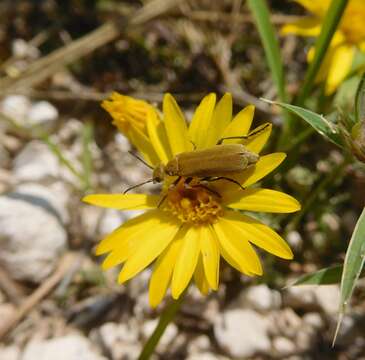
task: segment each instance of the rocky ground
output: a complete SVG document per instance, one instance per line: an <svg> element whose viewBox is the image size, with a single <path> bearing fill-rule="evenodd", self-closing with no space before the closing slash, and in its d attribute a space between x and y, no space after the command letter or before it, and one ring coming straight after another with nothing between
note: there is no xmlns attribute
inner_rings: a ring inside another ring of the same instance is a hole
<svg viewBox="0 0 365 360"><path fill-rule="evenodd" d="M11 95L0 102L1 113L15 121L19 128L3 124L1 132L0 209L0 303L1 333L0 358L5 360L76 359L94 360L101 359L135 359L142 345L154 328L161 308L154 312L148 305L148 289L149 269L124 286L116 286L116 269L102 274L92 250L99 239L135 213L99 209L84 204L79 201L85 191L85 184L60 159L56 152L36 133L30 135L40 124L54 130L50 139L77 170L82 169L84 123L76 119L62 119L57 108L48 101L32 101L25 96ZM338 315L339 291L338 286L272 288L240 276L228 268L223 268L220 290L203 299L195 288L191 288L176 322L169 325L158 347L155 359L334 359L360 359L365 349L363 313L355 306L350 314L345 317L335 348L330 347ZM123 136L114 132L113 137L103 150L93 139L88 146L94 170L89 180L89 187L118 191L149 176L148 171L131 159L127 152L131 147ZM51 287L40 298L32 299L35 293L49 284L56 273L57 278ZM299 234L291 233L291 242L301 241ZM61 269L65 254L69 255L66 269ZM21 132L31 124L26 136ZM282 285L289 284L291 280L289 276ZM27 301L31 306L22 308ZM111 161L115 167L110 169Z"/></svg>

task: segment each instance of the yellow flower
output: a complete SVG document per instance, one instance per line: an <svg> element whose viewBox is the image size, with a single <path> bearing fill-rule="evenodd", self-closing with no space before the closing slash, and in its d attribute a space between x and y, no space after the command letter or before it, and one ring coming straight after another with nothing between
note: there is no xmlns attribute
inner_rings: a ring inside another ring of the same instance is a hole
<svg viewBox="0 0 365 360"><path fill-rule="evenodd" d="M101 266L105 269L124 263L118 279L120 284L129 280L153 262L154 266L149 286L150 302L153 307L159 305L170 285L173 298L177 299L185 289L192 278L202 293L207 294L210 289L214 290L218 289L220 259L221 255L232 267L249 276L262 275L262 268L259 259L251 243L275 255L285 259L291 259L293 255L288 245L276 232L259 221L236 210L288 213L300 210L300 205L295 199L283 193L268 189L255 188L242 190L237 184L223 180L210 183L206 186L195 179L188 185L182 177L175 185L171 185L176 178L165 181L160 195L135 194L96 194L87 196L82 200L93 205L121 210L146 210L146 212L126 222L100 242L96 251L97 255L108 254ZM225 94L216 105L216 94L210 94L204 98L196 110L189 128L182 113L171 94L166 94L163 103L163 119L158 119L157 111L149 111L147 119L147 133L154 152L148 156L152 159L157 153L158 159L151 163L154 167L171 159L179 153L193 150L193 142L198 149L212 147L221 137L238 136L248 134L254 114L254 105L247 106L232 119L232 99L230 94ZM260 157L256 165L232 176L237 181L245 188L257 182L277 167L285 158L285 153L272 153ZM253 152L259 153L265 144L271 132L271 124L258 127L263 130L243 143ZM243 140L228 140L232 143L239 143ZM135 144L139 149L141 144Z"/></svg>
<svg viewBox="0 0 365 360"><path fill-rule="evenodd" d="M133 98L133 97L123 95L116 92L112 92L110 99L104 100L101 105L113 118L113 123L118 129L122 133L127 136L130 141L134 144L138 144L141 152L146 158L149 163L152 163L157 160L157 157L146 134L147 132L146 125L147 113L150 111L156 112L156 109L150 104L145 101Z"/></svg>
<svg viewBox="0 0 365 360"><path fill-rule="evenodd" d="M364 24L365 14L365 0L350 0L344 13L338 28L334 35L319 73L317 81L325 81L325 91L327 95L332 94L342 82L350 72L356 50L365 51L365 28ZM285 25L282 29L282 34L295 34L303 36L315 37L319 35L323 21L331 1L327 0L316 1L310 0L294 0L311 12L315 16L301 19L291 24ZM310 62L314 54L313 46L308 53L308 59Z"/></svg>

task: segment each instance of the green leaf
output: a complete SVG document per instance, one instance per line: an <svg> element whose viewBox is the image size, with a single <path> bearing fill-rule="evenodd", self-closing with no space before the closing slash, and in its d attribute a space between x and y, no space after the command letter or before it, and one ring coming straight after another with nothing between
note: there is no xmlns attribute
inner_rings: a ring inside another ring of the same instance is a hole
<svg viewBox="0 0 365 360"><path fill-rule="evenodd" d="M272 74L274 82L277 88L280 100L285 102L287 97L285 89L283 65L281 59L278 41L275 35L275 30L270 21L270 16L267 4L265 0L248 0L248 5L256 23L265 52L266 58Z"/></svg>
<svg viewBox="0 0 365 360"><path fill-rule="evenodd" d="M365 120L365 73L364 73L361 78L360 82L358 86L355 98L355 116L356 122L359 122Z"/></svg>
<svg viewBox="0 0 365 360"><path fill-rule="evenodd" d="M364 208L358 220L354 230L347 250L343 268L341 283L341 292L339 316L336 333L334 339L335 340L344 314L346 310L346 307L350 299L364 265L365 255L365 208Z"/></svg>
<svg viewBox="0 0 365 360"><path fill-rule="evenodd" d="M307 98L311 90L318 72L319 71L333 36L336 30L347 5L349 0L332 0L328 10L324 18L320 34L317 39L315 45L315 52L313 60L312 60L306 73L304 81L299 94L295 103L300 106L302 106Z"/></svg>
<svg viewBox="0 0 365 360"><path fill-rule="evenodd" d="M267 62L275 85L277 90L280 101L287 102L288 98L285 86L285 80L282 59L278 40L275 34L275 30L270 21L270 15L268 6L266 0L248 0L248 5L257 26L264 49ZM294 126L293 120L286 111L284 113L285 121L282 136L283 139L287 139L292 131Z"/></svg>
<svg viewBox="0 0 365 360"><path fill-rule="evenodd" d="M293 282L290 286L305 285L323 285L336 284L340 283L341 279L342 272L343 266L341 265L335 265L335 266L324 268L315 272L303 275Z"/></svg>
<svg viewBox="0 0 365 360"><path fill-rule="evenodd" d="M262 100L282 107L295 114L304 120L309 124L320 134L338 146L343 148L343 142L337 126L323 116L301 107L284 103L270 101L265 99Z"/></svg>

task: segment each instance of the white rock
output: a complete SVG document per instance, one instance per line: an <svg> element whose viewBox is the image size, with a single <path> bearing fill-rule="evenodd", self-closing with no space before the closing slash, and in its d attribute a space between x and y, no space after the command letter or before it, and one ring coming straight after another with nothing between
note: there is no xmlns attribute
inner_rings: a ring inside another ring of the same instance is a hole
<svg viewBox="0 0 365 360"><path fill-rule="evenodd" d="M121 225L124 221L123 213L120 211L112 209L109 209L105 210L99 224L99 235L100 237L104 237L109 234Z"/></svg>
<svg viewBox="0 0 365 360"><path fill-rule="evenodd" d="M31 106L30 100L26 97L22 95L10 95L6 97L0 104L0 111L5 115L9 117L14 120L17 124L21 125L25 125L26 118Z"/></svg>
<svg viewBox="0 0 365 360"><path fill-rule="evenodd" d="M209 350L211 345L210 344L210 340L208 336L206 335L200 335L195 338L189 341L187 350L189 354L193 354L198 353L205 352Z"/></svg>
<svg viewBox="0 0 365 360"><path fill-rule="evenodd" d="M106 360L106 358L98 354L92 347L91 343L84 337L78 334L69 334L69 335L57 338L46 340L34 340L27 344L20 360L96 360Z"/></svg>
<svg viewBox="0 0 365 360"><path fill-rule="evenodd" d="M273 341L273 346L276 351L280 354L283 355L287 355L291 353L295 352L296 348L295 344L291 341L288 339L284 337L275 337Z"/></svg>
<svg viewBox="0 0 365 360"><path fill-rule="evenodd" d="M49 123L53 123L58 117L58 110L50 103L46 101L40 101L32 105L30 109L28 114L28 118L30 125L45 125Z"/></svg>
<svg viewBox="0 0 365 360"><path fill-rule="evenodd" d="M99 328L99 334L104 347L109 351L113 359L121 359L132 360L136 359L141 349L138 339L137 327L134 323L133 325L124 323L117 324L115 323L106 323Z"/></svg>
<svg viewBox="0 0 365 360"><path fill-rule="evenodd" d="M280 333L286 337L291 338L295 337L295 335L302 326L302 320L291 308L287 308L280 311L275 312L271 313L270 320L269 330L272 335L276 336Z"/></svg>
<svg viewBox="0 0 365 360"><path fill-rule="evenodd" d="M20 359L20 355L21 353L19 348L13 345L9 346L0 346L0 359L7 360L18 360Z"/></svg>
<svg viewBox="0 0 365 360"><path fill-rule="evenodd" d="M193 354L187 357L186 360L226 360L224 359L228 360L229 359L220 355L209 352L205 352L201 353Z"/></svg>
<svg viewBox="0 0 365 360"><path fill-rule="evenodd" d="M40 282L51 273L59 259L59 257L66 248L67 234L63 226L63 212L57 199L57 196L46 188L36 184L25 184L21 187L16 188L14 192L8 194L0 197L0 263L4 266L14 279L27 280L35 282Z"/></svg>
<svg viewBox="0 0 365 360"><path fill-rule="evenodd" d="M304 315L303 318L304 323L310 326L315 329L320 329L324 327L324 322L320 314L315 312L311 312Z"/></svg>
<svg viewBox="0 0 365 360"><path fill-rule="evenodd" d="M267 285L263 284L262 285L254 286L249 287L244 295L246 299L253 308L259 311L267 311L272 309L276 309L280 308L281 304L281 296L279 292L275 290L270 289Z"/></svg>
<svg viewBox="0 0 365 360"><path fill-rule="evenodd" d="M17 38L19 39L15 39L12 43L12 53L14 57L19 58L26 58L35 59L39 57L40 53L39 49L27 42L23 39Z"/></svg>
<svg viewBox="0 0 365 360"><path fill-rule="evenodd" d="M217 318L214 324L214 333L218 344L223 349L231 356L236 357L243 358L252 356L257 353L266 353L270 351L271 345L268 335L268 320L261 315L251 310L245 310L235 309L224 312L222 316Z"/></svg>
<svg viewBox="0 0 365 360"><path fill-rule="evenodd" d="M160 340L158 345L158 349L166 349L167 346L175 339L178 334L178 330L176 325L174 323L170 323L165 330ZM155 329L158 323L158 319L153 319L155 320L149 320L144 322L142 329L143 338L148 339Z"/></svg>
<svg viewBox="0 0 365 360"><path fill-rule="evenodd" d="M116 144L120 150L126 152L132 149L129 141L126 136L118 132L117 132L114 138L116 143Z"/></svg>
<svg viewBox="0 0 365 360"><path fill-rule="evenodd" d="M306 309L314 307L317 303L315 295L313 291L314 286L309 286L291 286L286 290L285 295L285 301L288 306L295 308L304 308Z"/></svg>
<svg viewBox="0 0 365 360"><path fill-rule="evenodd" d="M318 286L314 288L314 292L317 302L325 313L328 315L337 315L339 309L340 299L340 290L338 285L326 285L322 286Z"/></svg>
<svg viewBox="0 0 365 360"><path fill-rule="evenodd" d="M57 177L59 174L59 169L60 165L58 159L45 143L37 140L29 142L15 158L13 162L13 174L18 182L27 181L39 181L48 177Z"/></svg>
<svg viewBox="0 0 365 360"><path fill-rule="evenodd" d="M80 183L79 179L65 166L61 165L57 157L44 142L33 140L27 144L15 158L13 162L13 173L17 183L34 181L35 182L39 182L50 179L62 179L71 184L77 187ZM80 166L79 161L72 158L71 154L66 152L63 154L73 165L78 171Z"/></svg>

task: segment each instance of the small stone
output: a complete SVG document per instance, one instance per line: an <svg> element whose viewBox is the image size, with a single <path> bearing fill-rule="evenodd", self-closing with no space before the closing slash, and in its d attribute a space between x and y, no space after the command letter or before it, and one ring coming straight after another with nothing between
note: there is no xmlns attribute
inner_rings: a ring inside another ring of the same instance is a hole
<svg viewBox="0 0 365 360"><path fill-rule="evenodd" d="M208 336L206 335L200 335L198 336L190 341L189 340L188 347L188 353L191 354L199 353L207 351L210 349L210 340Z"/></svg>
<svg viewBox="0 0 365 360"><path fill-rule="evenodd" d="M19 58L24 58L35 59L39 57L40 56L40 52L38 48L32 45L23 39L17 38L19 39L15 39L12 43L12 53L14 57Z"/></svg>
<svg viewBox="0 0 365 360"><path fill-rule="evenodd" d="M53 123L58 118L59 114L57 109L50 103L46 101L40 101L31 106L31 107L28 114L28 119L30 123L30 125L45 125L51 123Z"/></svg>
<svg viewBox="0 0 365 360"><path fill-rule="evenodd" d="M99 355L97 351L93 349L92 345L88 339L76 333L75 334L71 334L61 337L45 340L31 340L26 346L22 355L21 360L74 360L106 360L104 356Z"/></svg>
<svg viewBox="0 0 365 360"><path fill-rule="evenodd" d="M44 187L36 184L24 184L12 192L0 197L0 262L14 279L26 280L39 283L53 271L62 253L66 250L67 242L67 234L63 225L63 221L67 215L66 211L61 205L56 194Z"/></svg>
<svg viewBox="0 0 365 360"><path fill-rule="evenodd" d="M280 311L272 313L270 319L270 324L269 328L270 334L275 335L273 336L280 334L288 338L293 338L297 332L302 326L302 320L291 308L287 308Z"/></svg>
<svg viewBox="0 0 365 360"><path fill-rule="evenodd" d="M313 291L313 286L309 286L291 286L285 291L284 296L284 303L290 307L297 309L297 308L302 309L306 309L306 310L315 308L317 304L317 300Z"/></svg>
<svg viewBox="0 0 365 360"><path fill-rule="evenodd" d="M305 323L313 328L318 330L323 328L324 327L324 323L322 318L321 315L315 312L311 312L304 315L303 318L304 323Z"/></svg>
<svg viewBox="0 0 365 360"><path fill-rule="evenodd" d="M21 353L19 348L13 345L9 345L11 346L0 346L0 359L9 360L18 360L20 359L20 355Z"/></svg>
<svg viewBox="0 0 365 360"><path fill-rule="evenodd" d="M313 348L317 338L317 331L308 326L304 326L303 328L299 329L296 335L295 341L297 349L301 351L305 351L309 349Z"/></svg>
<svg viewBox="0 0 365 360"><path fill-rule="evenodd" d="M273 346L276 351L281 355L287 355L296 351L296 346L293 342L288 339L284 337L275 337L273 341Z"/></svg>
<svg viewBox="0 0 365 360"><path fill-rule="evenodd" d="M18 182L31 181L39 182L39 181L48 177L56 178L59 174L59 167L60 167L58 159L45 143L35 140L28 143L16 157L13 163L13 174Z"/></svg>
<svg viewBox="0 0 365 360"><path fill-rule="evenodd" d="M224 312L223 315L217 318L214 324L214 334L219 346L227 352L230 356L235 357L244 358L252 356L257 353L266 353L270 351L271 347L271 343L268 336L268 320L261 315L251 310L234 309Z"/></svg>
<svg viewBox="0 0 365 360"><path fill-rule="evenodd" d="M26 97L22 95L10 95L6 97L0 104L0 111L6 116L10 118L15 121L19 125L25 125L25 121L29 112L31 105L30 100Z"/></svg>
<svg viewBox="0 0 365 360"><path fill-rule="evenodd" d="M109 234L120 226L122 225L122 224L125 220L123 214L123 212L116 210L112 209L108 209L106 210L105 210L100 220L98 232L100 237L102 238Z"/></svg>
<svg viewBox="0 0 365 360"><path fill-rule="evenodd" d="M249 287L244 295L249 304L256 310L261 311L266 311L280 308L281 304L281 296L279 292L275 290L271 290L267 285L261 284L263 285L253 286Z"/></svg>
<svg viewBox="0 0 365 360"><path fill-rule="evenodd" d="M186 359L187 360L229 360L226 357L209 352L204 352L200 353L194 354L188 356Z"/></svg>
<svg viewBox="0 0 365 360"><path fill-rule="evenodd" d="M291 248L295 250L299 250L301 249L303 245L303 241L302 237L298 231L290 231L286 237L286 239Z"/></svg>
<svg viewBox="0 0 365 360"><path fill-rule="evenodd" d="M9 303L3 303L5 304L0 304L0 317L1 321L5 323L7 320L13 316L16 310L15 306L13 304Z"/></svg>
<svg viewBox="0 0 365 360"><path fill-rule="evenodd" d="M337 316L339 310L340 298L340 290L338 285L325 285L321 286L314 287L314 292L316 300L319 305L326 314L332 316L334 315Z"/></svg>

